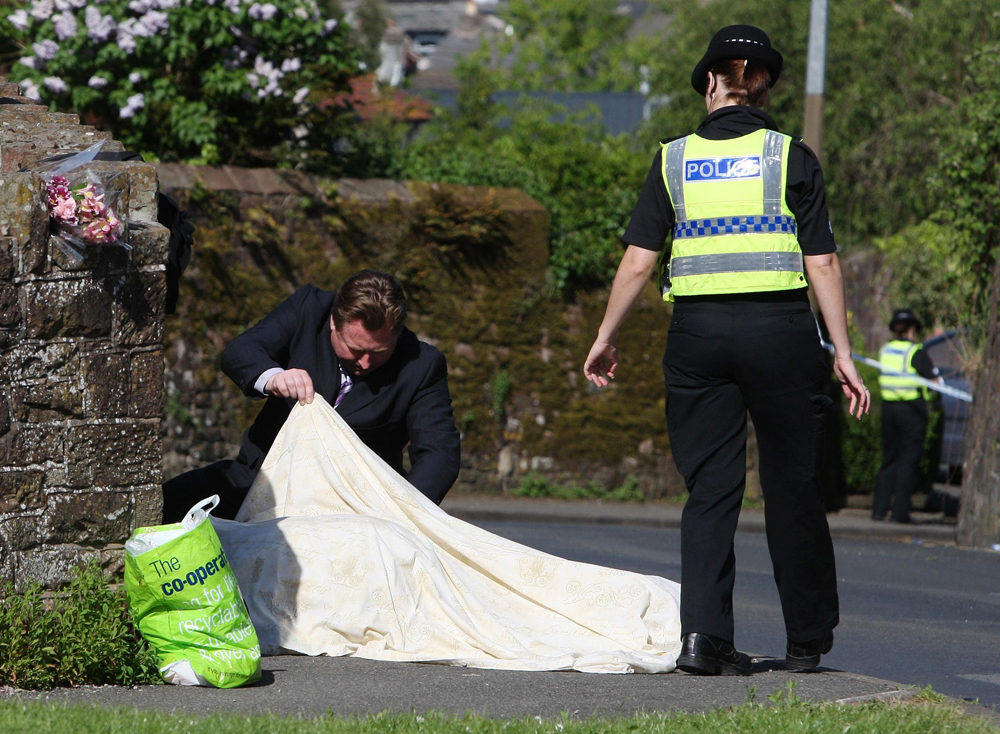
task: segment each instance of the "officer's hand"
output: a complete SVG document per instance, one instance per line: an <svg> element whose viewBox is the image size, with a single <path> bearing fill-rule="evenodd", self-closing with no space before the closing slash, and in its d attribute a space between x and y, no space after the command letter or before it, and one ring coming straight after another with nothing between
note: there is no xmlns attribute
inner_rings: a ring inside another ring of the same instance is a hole
<svg viewBox="0 0 1000 734"><path fill-rule="evenodd" d="M269 378L264 390L269 394L284 398L292 398L298 400L300 404L307 404L312 402L314 397L314 388L310 375L304 369L288 369Z"/></svg>
<svg viewBox="0 0 1000 734"><path fill-rule="evenodd" d="M870 391L865 387L852 359L849 355L845 357L836 356L833 369L846 397L850 398L849 413L860 420L861 416L869 412L871 400Z"/></svg>
<svg viewBox="0 0 1000 734"><path fill-rule="evenodd" d="M619 363L617 347L613 340L606 340L599 338L592 347L584 365L583 371L586 378L600 388L610 385L609 381L614 379L614 373Z"/></svg>

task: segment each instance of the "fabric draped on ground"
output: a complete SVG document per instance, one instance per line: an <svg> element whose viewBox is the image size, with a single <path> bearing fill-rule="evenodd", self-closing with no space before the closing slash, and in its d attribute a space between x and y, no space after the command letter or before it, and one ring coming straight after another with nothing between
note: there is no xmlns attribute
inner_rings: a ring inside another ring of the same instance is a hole
<svg viewBox="0 0 1000 734"><path fill-rule="evenodd" d="M213 520L238 581L265 654L298 653L309 655L353 656L375 660L429 662L497 669L659 673L673 670L680 646L679 585L666 579L565 560L501 538L447 514L405 481L363 443L328 403L318 396L311 405L296 405L277 437L235 521Z"/></svg>

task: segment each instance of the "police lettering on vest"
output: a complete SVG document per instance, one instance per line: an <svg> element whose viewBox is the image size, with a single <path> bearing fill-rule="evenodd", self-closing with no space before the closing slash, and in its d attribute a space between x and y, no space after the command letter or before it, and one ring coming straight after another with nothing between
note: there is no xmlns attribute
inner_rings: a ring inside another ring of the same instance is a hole
<svg viewBox="0 0 1000 734"><path fill-rule="evenodd" d="M751 156L747 157L738 157L692 160L685 161L685 182L745 178L759 178L761 174L761 164L759 156Z"/></svg>
<svg viewBox="0 0 1000 734"><path fill-rule="evenodd" d="M764 128L736 139L712 141L693 135L665 144L662 156L662 175L675 211L675 227L669 267L670 290L663 298L670 300L675 296L722 294L795 289L806 286L801 248L798 243L796 219L785 203L787 168L791 137Z"/></svg>

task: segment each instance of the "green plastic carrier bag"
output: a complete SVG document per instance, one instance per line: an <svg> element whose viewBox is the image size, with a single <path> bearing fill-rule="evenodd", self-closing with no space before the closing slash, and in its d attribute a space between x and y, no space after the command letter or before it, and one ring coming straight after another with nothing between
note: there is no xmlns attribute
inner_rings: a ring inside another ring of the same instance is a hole
<svg viewBox="0 0 1000 734"><path fill-rule="evenodd" d="M208 514L219 504L219 496L215 495L194 506L180 523L138 528L125 545L125 583L129 608L134 623L160 659L160 672L166 682L179 685L197 685L231 688L257 682L261 676L259 643L236 580Z"/></svg>

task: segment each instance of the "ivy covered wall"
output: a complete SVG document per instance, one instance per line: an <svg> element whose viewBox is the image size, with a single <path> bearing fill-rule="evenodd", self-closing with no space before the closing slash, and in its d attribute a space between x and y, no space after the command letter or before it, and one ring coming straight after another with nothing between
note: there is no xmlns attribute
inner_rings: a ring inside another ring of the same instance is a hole
<svg viewBox="0 0 1000 734"><path fill-rule="evenodd" d="M455 490L496 491L517 484L524 473L538 471L555 481L581 483L592 480L611 488L632 474L649 497L680 493L684 488L668 455L661 364L669 315L651 284L619 335L623 363L614 386L598 393L583 377L581 367L603 314L607 290L577 292L571 299L557 294L547 283L549 220L547 211L519 190L383 181L320 181L289 171L191 167L167 163L159 167L164 190L178 198L198 228L192 262L182 279L177 314L167 318L167 382L165 477L221 459L234 457L242 433L262 403L248 400L218 371L218 358L225 345L306 282L332 289L360 268L377 268L394 274L406 289L411 311L409 327L446 354L456 421L463 434L463 471Z"/></svg>

